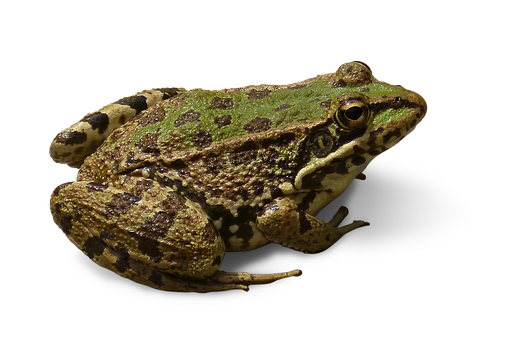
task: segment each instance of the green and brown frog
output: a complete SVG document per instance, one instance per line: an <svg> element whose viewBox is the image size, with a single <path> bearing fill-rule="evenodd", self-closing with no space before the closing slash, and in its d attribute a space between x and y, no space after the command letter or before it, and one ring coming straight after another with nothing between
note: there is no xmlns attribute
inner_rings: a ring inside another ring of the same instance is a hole
<svg viewBox="0 0 519 340"><path fill-rule="evenodd" d="M252 284L266 283L301 274L300 270L271 274L229 273L218 270L226 251L247 251L273 242L302 252L313 253L325 250L350 231L369 224L360 220L338 227L349 211L342 206L328 223L314 217L322 208L343 192L354 179L363 177L362 172L371 160L403 139L422 119L426 112L426 102L416 93L376 80L368 66L360 61L342 64L337 71L290 85L263 85L213 91L198 89L169 88L148 90L120 100L88 115L55 137L49 152L55 161L79 168L77 181L58 186L51 196L51 209L54 220L70 240L96 263L122 276L157 289L201 292L248 288Z"/></svg>

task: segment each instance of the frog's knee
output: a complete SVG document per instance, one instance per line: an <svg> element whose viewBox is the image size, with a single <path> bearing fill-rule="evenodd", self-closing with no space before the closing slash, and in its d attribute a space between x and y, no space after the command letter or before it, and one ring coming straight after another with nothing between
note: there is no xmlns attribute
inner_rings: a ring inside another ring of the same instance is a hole
<svg viewBox="0 0 519 340"><path fill-rule="evenodd" d="M165 99L172 97L185 90L181 88L164 88L160 89L146 90L138 93L133 96L123 98L113 103L106 106L95 112L88 114L82 119L58 134L54 139L51 144L49 152L55 162L67 164L72 167L80 167L86 157L94 152L111 133L130 119L150 107Z"/></svg>
<svg viewBox="0 0 519 340"><path fill-rule="evenodd" d="M221 265L225 252L225 245L218 232L214 226L212 221L206 217L204 213L198 210L186 209L184 216L177 216L170 230L170 248L164 251L164 259L171 257L173 260L171 268L171 273L196 278L203 278L211 276Z"/></svg>

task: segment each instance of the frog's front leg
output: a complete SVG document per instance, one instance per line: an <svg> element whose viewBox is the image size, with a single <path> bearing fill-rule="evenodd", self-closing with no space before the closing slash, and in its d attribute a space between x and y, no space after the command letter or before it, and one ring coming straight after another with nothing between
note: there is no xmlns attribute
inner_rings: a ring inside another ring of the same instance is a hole
<svg viewBox="0 0 519 340"><path fill-rule="evenodd" d="M278 243L284 246L307 253L314 253L322 251L328 248L338 240L345 234L360 227L369 225L369 223L362 221L355 221L345 226L336 228L346 216L348 213L347 207L341 207L330 221L326 223L300 210L292 199L288 197L280 197L264 207L262 214L257 218L257 227L267 239L275 243Z"/></svg>
<svg viewBox="0 0 519 340"><path fill-rule="evenodd" d="M267 283L286 277L299 275L298 271L275 274L228 273L217 271L222 261L225 251L224 243L212 223L197 205L181 196L169 188L162 187L155 182L139 179L134 184L134 188L147 188L140 196L133 195L140 190L136 189L130 193L120 189L96 183L82 181L64 184L57 187L51 196L51 210L55 221L72 242L96 263L126 278L162 290L202 292L235 289L248 289L248 284Z"/></svg>

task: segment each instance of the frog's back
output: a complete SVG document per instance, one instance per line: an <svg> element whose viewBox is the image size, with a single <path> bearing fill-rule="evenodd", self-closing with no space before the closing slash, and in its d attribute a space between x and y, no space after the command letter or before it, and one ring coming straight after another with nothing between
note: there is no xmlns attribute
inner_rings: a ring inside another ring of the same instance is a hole
<svg viewBox="0 0 519 340"><path fill-rule="evenodd" d="M109 105L96 112L86 115L83 119L57 135L51 145L50 152L53 159L57 162L79 167L87 156L91 154L110 136L108 143L123 142L123 137L130 139L137 143L143 138L141 145L147 144L152 134L157 139L159 154L163 151L168 154L202 149L214 143L223 142L233 138L281 128L299 122L314 122L320 118L332 99L347 90L336 73L321 75L292 85L263 85L229 89L219 91L195 90L187 91L181 88L158 89L143 91L131 97L127 97Z"/></svg>

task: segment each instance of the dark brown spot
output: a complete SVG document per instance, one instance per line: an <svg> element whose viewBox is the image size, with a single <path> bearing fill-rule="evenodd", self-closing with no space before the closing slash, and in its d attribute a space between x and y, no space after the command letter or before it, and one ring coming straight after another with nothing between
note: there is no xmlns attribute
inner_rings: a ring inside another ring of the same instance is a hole
<svg viewBox="0 0 519 340"><path fill-rule="evenodd" d="M264 189L264 185L263 182L259 181L255 181L252 185L252 190L253 188L254 194L255 196L259 196L259 195L263 194Z"/></svg>
<svg viewBox="0 0 519 340"><path fill-rule="evenodd" d="M107 114L99 112L95 112L86 116L81 120L91 125L92 129L94 130L98 130L98 133L101 134L105 132L107 128L109 123L109 119Z"/></svg>
<svg viewBox="0 0 519 340"><path fill-rule="evenodd" d="M376 156L380 154L384 151L386 150L379 148L376 149L373 149L368 152L368 154L372 156Z"/></svg>
<svg viewBox="0 0 519 340"><path fill-rule="evenodd" d="M354 153L358 155L360 155L366 152L365 151L365 150L357 145L356 144L353 148Z"/></svg>
<svg viewBox="0 0 519 340"><path fill-rule="evenodd" d="M177 94L181 92L181 89L177 88L156 88L155 90L162 92L163 94L162 100L164 100L177 95Z"/></svg>
<svg viewBox="0 0 519 340"><path fill-rule="evenodd" d="M96 237L89 237L85 242L83 246L84 252L87 256L91 259L102 254L104 250L107 246L106 245L100 238Z"/></svg>
<svg viewBox="0 0 519 340"><path fill-rule="evenodd" d="M242 246L247 247L251 238L254 236L253 232L248 222L255 219L259 209L256 207L252 207L247 205L245 206L241 206L237 211L239 217L233 221L236 222L229 225L238 224L238 230L233 235L242 240Z"/></svg>
<svg viewBox="0 0 519 340"><path fill-rule="evenodd" d="M212 264L214 266L220 266L220 265L222 261L222 259L220 255L218 255L214 260Z"/></svg>
<svg viewBox="0 0 519 340"><path fill-rule="evenodd" d="M303 189L312 190L319 189L323 186L321 184L324 179L326 176L326 174L331 172L328 167L323 167L325 168L322 168L318 171L306 176L303 178L302 187Z"/></svg>
<svg viewBox="0 0 519 340"><path fill-rule="evenodd" d="M337 128L336 133L339 137L336 141L336 142L332 151L334 151L340 146L348 143L357 138L361 136L365 133L367 129L367 125L366 125L362 127L351 131L345 129L339 128Z"/></svg>
<svg viewBox="0 0 519 340"><path fill-rule="evenodd" d="M90 182L86 184L86 188L88 192L100 192L106 190L108 187L109 186L98 183L92 182Z"/></svg>
<svg viewBox="0 0 519 340"><path fill-rule="evenodd" d="M126 105L130 107L135 110L136 110L136 114L138 114L144 110L147 109L147 105L146 98L145 96L140 95L138 96L132 96L123 98L115 102L114 104Z"/></svg>
<svg viewBox="0 0 519 340"><path fill-rule="evenodd" d="M193 145L198 149L203 149L211 145L212 143L212 138L209 132L202 130L197 130L195 135L192 141Z"/></svg>
<svg viewBox="0 0 519 340"><path fill-rule="evenodd" d="M353 162L351 163L357 166L359 166L365 163L366 159L364 157L360 156L357 156L353 157L351 161Z"/></svg>
<svg viewBox="0 0 519 340"><path fill-rule="evenodd" d="M159 208L165 212L170 214L170 220L174 216L181 211L186 209L185 198L183 197L179 194L175 192L171 193L169 193L166 197L166 199L162 200L159 204Z"/></svg>
<svg viewBox="0 0 519 340"><path fill-rule="evenodd" d="M306 211L309 207L311 203L312 203L316 196L316 191L313 190L309 192L303 197L301 204L298 204L298 208L303 211Z"/></svg>
<svg viewBox="0 0 519 340"><path fill-rule="evenodd" d="M138 156L137 158L133 152L129 152L131 153L128 153L128 157L127 157L125 162L127 166L130 166L134 164L139 164L137 163L141 162L141 158L140 160Z"/></svg>
<svg viewBox="0 0 519 340"><path fill-rule="evenodd" d="M103 240L114 240L114 236L110 234L105 231L102 231L100 234L100 238Z"/></svg>
<svg viewBox="0 0 519 340"><path fill-rule="evenodd" d="M283 194L282 190L278 187L272 187L270 188L270 192L272 199L274 199L283 195Z"/></svg>
<svg viewBox="0 0 519 340"><path fill-rule="evenodd" d="M215 124L217 124L217 126L221 128L221 127L226 126L231 124L231 117L230 115L227 115L223 116L215 117L214 120Z"/></svg>
<svg viewBox="0 0 519 340"><path fill-rule="evenodd" d="M259 91L255 89L252 89L251 91L247 93L248 99L252 100L256 99L260 99L264 98L268 96L270 92L270 90L266 89L262 91Z"/></svg>
<svg viewBox="0 0 519 340"><path fill-rule="evenodd" d="M121 274L125 272L129 269L130 269L130 265L129 258L125 257L119 257L116 262L114 266L117 271Z"/></svg>
<svg viewBox="0 0 519 340"><path fill-rule="evenodd" d="M343 159L339 158L333 160L328 167L323 167L323 172L329 171L328 173L346 174L348 173L348 169L346 166L346 161Z"/></svg>
<svg viewBox="0 0 519 340"><path fill-rule="evenodd" d="M201 203L203 208L207 213L211 219L222 219L222 226L218 231L226 246L230 247L229 238L234 236L241 240L241 244L240 247L247 248L253 235L252 229L250 225L250 221L255 219L261 208L257 206L253 207L246 205L239 207L237 211L237 216L235 216L227 209L221 205L206 205L204 199L197 198L193 197L193 199ZM235 225L238 226L238 230L234 233L231 232L230 227Z"/></svg>
<svg viewBox="0 0 519 340"><path fill-rule="evenodd" d="M137 197L128 193L118 193L113 196L111 201L107 203L106 207L108 212L113 215L118 215L126 213L133 205L140 201L140 198Z"/></svg>
<svg viewBox="0 0 519 340"><path fill-rule="evenodd" d="M60 228L65 234L65 235L69 235L71 233L72 225L72 217L69 215L64 215L60 213L58 217L58 225ZM56 205L55 210L58 211L60 210L60 206Z"/></svg>
<svg viewBox="0 0 519 340"><path fill-rule="evenodd" d="M247 139L245 142L234 150L232 151L235 153L245 152L253 150L256 150L260 148L260 145L259 145L252 140L251 139Z"/></svg>
<svg viewBox="0 0 519 340"><path fill-rule="evenodd" d="M162 280L163 280L163 276L160 272L156 271L153 271L151 275L149 276L148 280L158 286L160 287L165 285Z"/></svg>
<svg viewBox="0 0 519 340"><path fill-rule="evenodd" d="M234 107L234 103L232 98L226 98L214 97L211 102L211 108L214 109L220 109L224 110L231 109Z"/></svg>
<svg viewBox="0 0 519 340"><path fill-rule="evenodd" d="M160 244L158 240L139 235L140 234L133 234L132 236L137 242L137 247L140 252L141 253L148 256L156 262L158 262L162 259L163 255L159 248Z"/></svg>
<svg viewBox="0 0 519 340"><path fill-rule="evenodd" d="M173 226L175 218L175 214L161 211L155 214L152 218L147 218L143 226L138 232L139 236L147 239L154 240L165 237L168 233L169 229Z"/></svg>
<svg viewBox="0 0 519 340"><path fill-rule="evenodd" d="M192 109L178 116L180 117L174 123L177 127L185 124L189 122L193 122L198 121L200 117L200 113L196 112Z"/></svg>
<svg viewBox="0 0 519 340"><path fill-rule="evenodd" d="M239 194L243 201L247 201L249 198L249 193L245 190L241 190Z"/></svg>
<svg viewBox="0 0 519 340"><path fill-rule="evenodd" d="M253 150L258 150L260 147L260 145L256 144L257 143L250 139L247 139L244 143L232 151L235 153L245 152Z"/></svg>
<svg viewBox="0 0 519 340"><path fill-rule="evenodd" d="M87 139L87 134L83 132L71 131L67 131L60 133L56 136L55 141L58 143L68 145L75 145L84 143Z"/></svg>
<svg viewBox="0 0 519 340"><path fill-rule="evenodd" d="M294 141L295 137L295 134L290 132L288 132L280 135L276 142L279 145L285 145L290 143Z"/></svg>
<svg viewBox="0 0 519 340"><path fill-rule="evenodd" d="M168 164L171 168L175 169L179 170L177 169L185 168L186 166L185 162L181 159L178 159Z"/></svg>
<svg viewBox="0 0 519 340"><path fill-rule="evenodd" d="M400 136L400 132L397 130L393 130L395 131L391 131L385 134L383 138L383 144L387 144L394 136L395 138Z"/></svg>
<svg viewBox="0 0 519 340"><path fill-rule="evenodd" d="M86 147L78 147L72 152L76 155L80 155L81 156L85 153ZM93 145L98 143L91 143L89 150L94 150L99 145ZM67 154L70 155L70 153Z"/></svg>
<svg viewBox="0 0 519 340"><path fill-rule="evenodd" d="M159 134L157 133L147 133L137 142L134 144L144 153L159 154L160 150L158 146L158 140Z"/></svg>
<svg viewBox="0 0 519 340"><path fill-rule="evenodd" d="M299 233L302 234L303 234L312 229L311 225L307 218L305 213L299 213Z"/></svg>
<svg viewBox="0 0 519 340"><path fill-rule="evenodd" d="M255 118L244 125L244 128L247 132L252 133L257 133L265 131L270 129L271 125L271 120L267 118L263 118L257 117Z"/></svg>
<svg viewBox="0 0 519 340"><path fill-rule="evenodd" d="M214 153L211 153L206 155L205 155L203 163L202 161L202 166L205 166L208 172L213 174L214 175L219 175L221 171L223 166L226 163L222 162L221 156Z"/></svg>

